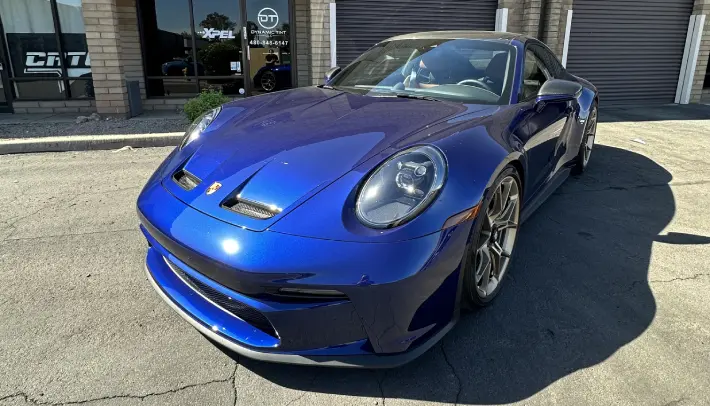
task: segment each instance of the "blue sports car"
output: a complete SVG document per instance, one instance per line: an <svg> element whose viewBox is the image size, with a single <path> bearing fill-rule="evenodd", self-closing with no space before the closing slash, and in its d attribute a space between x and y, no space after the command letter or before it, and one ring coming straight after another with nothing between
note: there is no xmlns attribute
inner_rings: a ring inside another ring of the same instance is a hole
<svg viewBox="0 0 710 406"><path fill-rule="evenodd" d="M334 366L389 367L400 365L420 356L452 328L464 310L486 305L500 293L514 252L517 232L524 219L572 173L583 173L589 161L596 132L598 95L592 84L568 73L545 44L525 36L505 33L450 31L397 36L377 44L345 68L331 68L323 85L277 92L229 103L205 114L190 126L181 144L163 162L142 190L137 203L141 226L149 245L146 261L148 277L161 297L181 316L211 340L239 354L264 361Z"/></svg>

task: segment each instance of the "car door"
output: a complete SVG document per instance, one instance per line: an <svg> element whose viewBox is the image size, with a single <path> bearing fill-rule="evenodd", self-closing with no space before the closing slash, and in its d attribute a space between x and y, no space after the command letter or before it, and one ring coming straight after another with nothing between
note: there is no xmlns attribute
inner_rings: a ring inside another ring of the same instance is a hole
<svg viewBox="0 0 710 406"><path fill-rule="evenodd" d="M521 138L527 159L527 181L530 182L527 187L527 200L535 196L539 190L543 188L554 174L559 157L558 153L560 138L570 114L569 102L552 102L536 103L537 94L544 83L554 77L551 69L546 66L536 46L527 46L525 54L523 76L519 97L522 108L521 114L525 116L517 135Z"/></svg>

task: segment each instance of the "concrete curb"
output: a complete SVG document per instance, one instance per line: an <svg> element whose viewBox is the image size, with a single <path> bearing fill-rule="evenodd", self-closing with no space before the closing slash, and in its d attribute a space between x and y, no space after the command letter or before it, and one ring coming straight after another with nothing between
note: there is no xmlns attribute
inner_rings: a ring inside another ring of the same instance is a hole
<svg viewBox="0 0 710 406"><path fill-rule="evenodd" d="M29 138L0 140L0 154L36 153L41 152L52 152L118 149L127 146L137 148L152 147L177 146L185 133L179 133L142 134L128 135L95 135Z"/></svg>

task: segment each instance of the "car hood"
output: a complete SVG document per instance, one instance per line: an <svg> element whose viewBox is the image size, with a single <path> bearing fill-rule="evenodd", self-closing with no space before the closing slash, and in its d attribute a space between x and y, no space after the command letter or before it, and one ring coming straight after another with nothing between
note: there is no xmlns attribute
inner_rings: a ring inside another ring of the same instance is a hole
<svg viewBox="0 0 710 406"><path fill-rule="evenodd" d="M472 108L461 104L386 97L369 97L313 87L292 90L244 100L226 105L207 133L174 155L173 163L163 176L163 185L182 201L209 215L242 227L258 231L265 229L303 202L343 175L396 142L400 148L403 140L435 124L458 115L472 113ZM265 221L236 213L223 207L222 203L238 194L239 198L275 209L276 215ZM174 171L181 168L200 179L200 184L192 190L185 190L173 180ZM207 194L207 188L218 183L222 186L217 191Z"/></svg>

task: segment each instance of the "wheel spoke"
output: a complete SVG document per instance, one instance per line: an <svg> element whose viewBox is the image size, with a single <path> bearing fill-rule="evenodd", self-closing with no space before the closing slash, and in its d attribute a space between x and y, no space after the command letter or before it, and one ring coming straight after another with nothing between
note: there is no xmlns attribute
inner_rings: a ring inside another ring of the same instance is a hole
<svg viewBox="0 0 710 406"><path fill-rule="evenodd" d="M503 209L504 202L502 199L502 185L496 189L491 202L488 209L488 215L490 223L493 224L495 220L500 214Z"/></svg>
<svg viewBox="0 0 710 406"><path fill-rule="evenodd" d="M502 182L500 186L501 193L500 194L501 199L501 203L500 203L503 209L502 211L504 210L509 200L510 195L512 187L513 187L513 182L512 178L508 178Z"/></svg>
<svg viewBox="0 0 710 406"><path fill-rule="evenodd" d="M486 267L481 276L479 280L476 284L476 288L482 297L486 297L489 293L489 287L491 279L492 268L492 264L490 262L488 267Z"/></svg>
<svg viewBox="0 0 710 406"><path fill-rule="evenodd" d="M517 227L517 223L514 221L517 211L516 211L518 202L517 195L510 198L504 209L500 214L494 221L493 226L499 229L504 229Z"/></svg>
<svg viewBox="0 0 710 406"><path fill-rule="evenodd" d="M494 259L502 260L504 258L508 258L512 255L504 249L500 244L499 242L495 241L490 246L490 252Z"/></svg>
<svg viewBox="0 0 710 406"><path fill-rule="evenodd" d="M492 260L490 251L486 243L486 245L480 249L479 249L477 257L478 260L476 266L476 285L480 286L483 284L487 284L490 273L492 266Z"/></svg>

